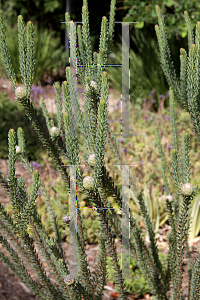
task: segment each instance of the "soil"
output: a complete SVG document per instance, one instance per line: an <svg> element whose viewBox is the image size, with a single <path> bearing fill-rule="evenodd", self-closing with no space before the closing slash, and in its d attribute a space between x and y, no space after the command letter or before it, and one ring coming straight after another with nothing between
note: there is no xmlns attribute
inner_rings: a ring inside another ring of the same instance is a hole
<svg viewBox="0 0 200 300"><path fill-rule="evenodd" d="M38 300L30 291L13 273L0 259L0 300ZM157 243L161 251L164 255L168 252L167 235L171 228L165 223L159 230L159 234L157 237ZM53 91L53 86L49 84L44 87L48 112L55 112L55 94ZM47 166L46 169L42 168L39 170L42 180L50 182L53 186L55 179L61 174L50 167L52 166ZM98 245L91 245L87 244L87 259L91 272L93 272L98 249ZM0 92L6 92L9 99L14 101L15 97L11 84L8 80L0 79ZM28 186L33 183L30 175L21 162L17 161L16 164L16 175L21 176L23 175ZM104 291L103 300L117 299L117 295L115 291L115 286L109 282L107 282ZM184 260L183 287L183 299L187 300L188 280L188 275L186 261L186 257ZM109 104L109 111L112 112L117 100L120 100L121 96L112 89L110 89ZM191 256L192 254L192 262L197 258L197 254L195 250L198 245L199 237L198 237L193 241L189 241ZM8 160L4 159L0 159L0 169L2 174L7 178L8 170ZM0 188L0 200L4 208L9 202L9 198L3 189L4 188ZM153 299L149 293L141 297L137 297L134 293L128 297L129 300L136 299L140 300ZM50 277L51 279L51 274L44 262L45 269ZM67 254L68 244L64 242L64 248ZM121 251L119 241L117 244L117 249L118 253ZM5 253L6 253L4 249L0 244L0 250ZM79 92L83 92L80 85L78 85ZM149 245L148 240L146 240L146 244ZM40 105L40 101L38 99L38 105ZM32 271L32 275L34 279L34 275Z"/></svg>

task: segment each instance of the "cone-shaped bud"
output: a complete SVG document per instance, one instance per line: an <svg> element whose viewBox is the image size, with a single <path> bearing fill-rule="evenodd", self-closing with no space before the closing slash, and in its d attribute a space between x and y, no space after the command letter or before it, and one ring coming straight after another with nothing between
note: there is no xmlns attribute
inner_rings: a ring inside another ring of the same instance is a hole
<svg viewBox="0 0 200 300"><path fill-rule="evenodd" d="M20 146L16 146L16 154L17 154L21 153L21 149Z"/></svg>
<svg viewBox="0 0 200 300"><path fill-rule="evenodd" d="M65 223L69 223L70 221L70 216L66 215L63 217L63 222Z"/></svg>
<svg viewBox="0 0 200 300"><path fill-rule="evenodd" d="M58 128L56 127L52 127L50 130L50 135L52 136L56 136L56 138L59 134L60 133Z"/></svg>
<svg viewBox="0 0 200 300"><path fill-rule="evenodd" d="M94 178L89 176L86 176L83 180L83 187L86 189L90 190L94 189Z"/></svg>
<svg viewBox="0 0 200 300"><path fill-rule="evenodd" d="M95 165L95 154L91 154L88 159L88 164L92 167L96 166Z"/></svg>
<svg viewBox="0 0 200 300"><path fill-rule="evenodd" d="M182 185L182 194L186 196L188 196L192 195L193 191L193 185L190 183L186 183Z"/></svg>
<svg viewBox="0 0 200 300"><path fill-rule="evenodd" d="M23 87L17 87L15 91L15 94L18 99L23 99L26 95L26 89Z"/></svg>
<svg viewBox="0 0 200 300"><path fill-rule="evenodd" d="M68 274L65 278L64 280L67 285L70 285L74 283L74 280L71 275Z"/></svg>

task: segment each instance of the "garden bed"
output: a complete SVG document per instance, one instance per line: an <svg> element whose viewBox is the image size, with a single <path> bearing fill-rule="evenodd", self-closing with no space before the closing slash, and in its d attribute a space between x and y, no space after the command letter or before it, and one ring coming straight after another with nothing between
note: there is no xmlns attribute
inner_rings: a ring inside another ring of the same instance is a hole
<svg viewBox="0 0 200 300"><path fill-rule="evenodd" d="M0 261L0 300L17 300L29 300L36 299L23 283L18 280L4 263ZM164 255L168 253L167 234L170 230L169 225L165 224L159 229L159 234L157 237L158 246ZM49 183L50 185L54 185L56 178L61 174L54 170L48 163L45 168L38 169L40 173L42 180ZM55 113L56 106L55 103L55 95L52 84L44 87L47 106L49 112ZM91 273L94 269L96 254L98 250L98 245L91 245L87 244L87 255ZM16 164L16 172L17 176L24 176L24 177L28 186L33 183L30 175L21 162L17 161ZM6 92L10 100L14 101L15 95L13 91L10 82L6 80L0 80L0 92ZM114 289L114 285L109 282L107 282L102 300L117 299L117 295ZM110 88L109 103L109 113L112 113L115 108L117 102L121 99L120 95ZM186 300L188 285L188 276L186 262L186 258L184 261L183 288L184 292L182 298ZM0 169L2 173L7 179L8 165L8 160L4 159L0 159ZM195 246L198 246L199 236L194 241L190 243L191 248L190 248L192 256L192 261L196 260L197 254L195 251ZM3 188L0 188L0 201L5 207L9 202L9 198L4 191ZM134 299L152 299L149 293L141 297L138 297L134 294L129 296L129 300ZM64 242L64 247L67 252L68 244ZM120 246L118 243L117 251L120 252ZM46 269L50 277L51 277L50 270ZM80 94L82 92L81 87L78 86ZM38 105L40 105L40 101L38 101ZM4 251L2 247L0 251ZM148 240L145 241L148 245Z"/></svg>

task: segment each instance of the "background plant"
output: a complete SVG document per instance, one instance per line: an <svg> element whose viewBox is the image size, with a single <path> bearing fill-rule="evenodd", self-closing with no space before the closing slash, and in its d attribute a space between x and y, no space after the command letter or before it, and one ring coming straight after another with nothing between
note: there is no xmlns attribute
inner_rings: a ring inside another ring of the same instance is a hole
<svg viewBox="0 0 200 300"><path fill-rule="evenodd" d="M45 299L45 292L50 299L61 299L63 292L73 299L79 297L91 298L94 293L95 286L99 286L98 277L100 281L100 287L95 298L100 299L106 278L105 245L112 255L113 265L116 272L116 284L120 299L127 299L124 283L119 266L111 228L117 235L121 236L120 220L113 210L109 212L99 209L98 213L102 231L99 237L101 251L99 257L95 277L91 279L89 273L84 251L83 232L81 217L78 211L78 220L79 230L76 234L71 227L71 232L78 243L79 266L82 277L70 282L68 278L63 277L68 273L61 247L59 253L59 235L57 230L58 240L49 240L47 234L43 228L34 203L40 183L39 174L36 170L33 175L33 184L30 199L24 191L25 182L16 178L14 165L16 158L16 139L15 132L11 129L9 133L9 181L1 180L5 189L10 191L11 201L14 208L15 224L8 218L1 206L1 216L3 220L1 226L6 233L10 232L15 239L14 230L20 235L29 251L29 257L34 266L45 289L38 289L21 264L17 255L2 235L1 242L11 254L15 262L15 266L1 253L2 258L15 272L21 278L21 272L26 283L36 294ZM130 221L132 230L130 243L131 251L143 273L153 293L160 299L168 299L170 278L173 282L173 297L180 300L181 294L183 251L186 245L189 219L190 202L199 190L189 183L190 187L189 193L180 185L178 161L182 156L182 183L190 182L190 163L189 156L190 144L189 137L186 132L183 137L182 151L180 155L175 113L173 92L170 88L170 113L173 141L173 149L171 154L172 168L174 177L169 184L165 175L171 174L166 172L168 166L162 151L158 128L156 132L157 142L162 161L162 174L168 196L174 192L176 201L172 202L167 199L166 206L172 231L168 236L169 248L169 256L167 270L165 274L159 257L155 239L154 228L145 205L143 195L134 178L130 176L131 188L137 197L149 236L151 246L147 249L142 238L140 229L136 225L134 218L130 214ZM95 152L94 181L94 191L90 180L90 185L84 186L82 178L83 174L79 168L77 172L77 183L85 192L94 204L96 209L109 206L107 195L111 194L119 206L121 205L121 196L107 172L103 163L105 152L106 130L109 137L109 145L119 162L125 164L114 137L107 122L107 104L108 90L107 73L95 68L92 78L89 66L84 70L80 70L79 74L86 91L85 111L86 121L85 125L88 130L84 130L84 125L78 102L76 106L79 113L79 126L84 139L87 152L91 148ZM46 136L37 119L29 99L33 73L33 52L31 48L26 62L23 55L23 40L21 40L20 70L24 86L23 90L16 90L18 97L41 140L54 160L60 172L65 183L68 187L69 178L67 173L61 166L62 162L58 153L58 149L63 154L64 146L61 139L62 125L62 109L59 83L55 83L57 106L58 128L49 117L44 101L41 103L50 135ZM67 81L63 83L62 89L64 93L63 101L65 105L64 124L66 142L67 158L69 162L80 166L78 143L76 135L70 135L72 129L69 125L72 121L69 116L73 116L69 103L69 70L67 67L66 72ZM102 27L100 41L99 53L93 53L93 63L105 63L111 48L115 2L111 0L111 17L109 31L106 18L102 18ZM79 62L91 65L91 58L87 6L87 2L84 0L83 13L84 22L82 30L83 40L81 34L81 27L78 27L79 43ZM35 240L58 280L58 285L61 291L57 290L48 279L35 253L32 241L27 234L27 227L29 223L32 227ZM198 272L199 268L199 260L190 269L191 294L189 289L190 299L195 299L199 292ZM8 54L5 44L4 32L2 29L1 37L4 42L0 44L8 75L15 90L17 86L8 59ZM25 143L23 131L18 132L18 142L23 157ZM27 25L29 43L26 44L28 48L33 41L32 35L33 29L31 21ZM19 34L23 36L23 21L20 15L18 19L20 27ZM22 254L27 253L22 246L15 240ZM96 86L92 85L88 88L91 79L96 79ZM72 289L65 286L63 282L74 284ZM108 48L105 43L105 36L108 32ZM183 200L182 205L179 201L179 194L182 194ZM19 203L23 195L24 202L20 207ZM52 225L56 226L56 222L52 218ZM179 213L179 204L181 204L181 210ZM87 161L88 155L83 157ZM52 135L52 126L55 133ZM95 144L93 139L96 133ZM69 20L68 14L65 20ZM26 64L27 68L22 68Z"/></svg>
<svg viewBox="0 0 200 300"><path fill-rule="evenodd" d="M135 36L131 35L131 38L138 50L137 54L130 48L130 101L135 104L137 104L142 108L142 102L145 97L153 90L153 96L151 100L154 100L153 108L157 110L160 102L159 96L164 94L166 95L168 91L167 83L164 76L162 69L158 60L159 56L159 51L156 40L144 35L141 31L135 29ZM111 67L106 69L111 80L110 85L121 93L121 67ZM115 57L111 60L113 64L122 64L122 59L121 55L122 51L120 43L116 46L118 47L114 47L113 53ZM165 102L165 108L169 103Z"/></svg>
<svg viewBox="0 0 200 300"><path fill-rule="evenodd" d="M39 29L37 23L35 26L35 45L34 43L35 51L34 57L35 61L35 65L34 76L33 84L37 84L39 80L41 80L45 74L49 75L61 68L61 66L65 64L66 53L64 50L64 46L60 45L60 41L58 37L55 37L55 32L52 32L46 29L41 28ZM6 34L7 38L6 40L11 59L12 65L18 81L20 83L22 83L19 69L20 65L18 60L16 60L16 57L19 57L18 32L17 26L11 27L8 23L6 26ZM3 65L2 56L0 62L0 67L2 74L1 76L5 76L6 72Z"/></svg>
<svg viewBox="0 0 200 300"><path fill-rule="evenodd" d="M27 117L24 115L22 106L19 103L10 101L7 97L5 93L1 93L0 96L0 141L1 139L0 156L2 158L7 158L8 154L8 150L7 133L11 127L16 130L19 127L23 127L25 134L29 136L29 140L27 142L27 155L28 159L34 160L38 160L38 155L42 150L42 145L36 134L33 129ZM40 120L44 120L43 115L40 109L37 109L37 114Z"/></svg>
<svg viewBox="0 0 200 300"><path fill-rule="evenodd" d="M184 14L184 10L187 10L188 14L191 15L192 20L191 21L192 27L194 30L196 22L200 19L199 6L199 2L195 0L189 1L190 0L175 2L177 1L169 0L164 2L162 1L151 1L153 2L145 1L139 1L125 0L121 9L125 10L129 9L126 15L123 19L124 22L132 21L133 20L139 23L133 26L137 28L143 28L145 24L148 26L157 24L157 18L155 10L155 4L158 4L165 19L166 29L169 39L174 35L180 35L184 38L187 34L187 27L183 18Z"/></svg>

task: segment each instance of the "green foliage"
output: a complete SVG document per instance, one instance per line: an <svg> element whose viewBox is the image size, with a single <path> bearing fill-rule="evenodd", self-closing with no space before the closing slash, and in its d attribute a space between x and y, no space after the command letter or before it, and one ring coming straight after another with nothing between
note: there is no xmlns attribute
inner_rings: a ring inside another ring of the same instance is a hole
<svg viewBox="0 0 200 300"><path fill-rule="evenodd" d="M34 75L33 84L37 84L39 80L41 80L45 74L50 74L53 72L58 71L60 67L64 64L66 53L64 50L64 46L60 44L59 38L55 37L55 32L50 31L46 29L39 29L37 24L35 24L34 29L35 34L34 45L35 52L34 55L35 64L34 69ZM11 59L12 65L18 81L20 83L22 83L20 73L19 60L15 58L19 56L19 49L17 29L16 25L13 28L8 24L6 27L6 40ZM3 76L6 74L1 57L0 64L0 68Z"/></svg>
<svg viewBox="0 0 200 300"><path fill-rule="evenodd" d="M126 287L129 294L135 293L138 297L144 295L149 292L148 284L145 280L145 279L133 258L131 256L130 259L130 279L126 279L125 282ZM112 263L111 258L109 255L107 258L107 266L108 278L111 283L115 283L114 278L114 271L112 268ZM166 270L167 268L167 264L168 254L165 255L164 256L162 252L159 252L159 257L161 260L163 264L164 269ZM119 260L121 255L121 254L119 252L118 257Z"/></svg>
<svg viewBox="0 0 200 300"><path fill-rule="evenodd" d="M157 110L160 102L160 95L167 93L168 89L163 73L162 69L158 60L159 56L159 51L156 40L155 40L150 37L145 37L143 33L138 30L135 30L135 38L133 34L130 36L138 50L137 54L130 48L130 101L135 104L141 107L142 105L142 100L152 91L154 91L153 97L154 101L153 107ZM122 72L120 67L111 67L106 69L111 80L110 85L121 93L121 72ZM116 57L112 61L113 64L122 64L122 60L121 55L122 51L122 47L119 43L114 49L113 52Z"/></svg>
<svg viewBox="0 0 200 300"><path fill-rule="evenodd" d="M8 158L8 148L7 135L10 128L17 130L18 127L22 127L24 131L26 136L30 136L26 143L26 148L27 146L26 152L29 159L33 160L37 160L40 153L42 149L42 145L34 131L28 119L24 114L22 106L17 102L13 102L8 99L6 93L1 93L0 96L0 141L1 139L0 156L2 158ZM40 120L43 119L43 114L42 116L41 110L37 109L37 113Z"/></svg>
<svg viewBox="0 0 200 300"><path fill-rule="evenodd" d="M187 34L187 28L183 16L185 9L192 17L192 28L194 28L197 21L199 20L200 16L199 10L200 6L198 1L194 0L186 0L177 2L172 0L168 0L164 2L160 0L158 1L139 1L125 0L123 3L123 9L129 9L127 15L123 19L124 22L132 21L136 21L139 23L134 25L137 28L143 28L145 23L145 25L151 24L155 25L157 22L157 17L155 11L155 5L159 5L164 16L168 35L170 37L176 34L180 35L184 38Z"/></svg>
<svg viewBox="0 0 200 300"><path fill-rule="evenodd" d="M33 49L29 50L28 40L33 46L32 26L30 22L27 26L29 30L27 37L23 41L24 27L22 16L18 16L18 22L20 45L20 73L27 93L22 97L18 98L41 141L48 151L61 175L66 187L69 188L69 176L63 163L63 155L70 165L77 166L76 184L88 198L98 215L99 229L98 239L100 248L94 275L92 277L87 262L83 219L80 210L77 210L77 225L75 210L70 216L69 230L77 249L78 269L73 279L69 282L69 271L62 246L62 241L57 217L51 200L38 172L33 170L25 155L25 143L23 130L18 127L17 136L21 152L16 153L17 140L15 131L11 128L8 133L9 151L9 164L8 181L0 174L0 183L9 194L13 211L13 219L10 218L4 208L0 204L0 242L11 255L11 259L0 251L0 257L31 290L37 296L41 299L78 299L102 299L103 288L106 282L106 250L111 254L115 285L120 299L127 300L127 291L117 255L114 234L117 238L121 237L121 217L115 210L108 196L112 196L119 209L124 205L127 212L128 208L104 164L106 145L107 141L119 165L126 164L110 126L107 118L108 94L107 72L100 65L105 65L112 48L115 10L115 0L111 0L109 26L105 17L102 19L99 52L92 55L89 33L89 24L87 0L84 0L82 10L83 26L78 28L78 34L77 63L85 66L78 74L86 93L83 115L75 93L71 98L71 91L75 78L66 67L66 81L62 84L63 98L63 104L60 99L60 85L55 83L57 106L57 122L59 129L57 136L51 136L50 127L55 127L54 121L50 119L43 101L43 109L48 131L42 126L30 100L30 87L32 83L33 71ZM176 119L174 93L170 86L170 115L173 143L171 154L172 173L170 172L162 147L159 129L155 127L156 142L161 158L161 171L166 193L166 199L165 203L171 229L167 236L169 245L167 264L163 264L156 242L155 229L152 221L153 213L145 200L145 196L133 176L128 174L130 188L137 199L149 239L149 247L146 246L141 229L137 225L132 213L126 215L130 222L130 252L156 299L169 300L170 281L172 285L173 299L181 300L182 290L183 260L185 251L190 259L187 242L191 211L191 203L199 190L198 186L194 187L191 180L189 151L191 147L189 134L184 131L181 150ZM189 79L187 98L183 97L184 103L188 107L196 132L198 123L196 113L198 109L195 96L198 89L198 73L194 73L194 66L198 71L198 58L195 62L195 47L192 45L189 56ZM78 138L74 130L76 111L77 123L85 143L84 161L88 162L89 154L95 153L95 162L90 171L95 183L94 189L89 189L83 185L83 179L85 175L80 167L80 151L78 143ZM191 266L189 260L189 289L188 296L189 300L197 300L200 295L200 252L197 261ZM5 33L3 19L0 12L0 46L6 72L15 90L17 85L5 42ZM55 238L50 238L38 213L35 201L37 197L38 188L41 189L52 228L55 234ZM33 182L29 196L27 192L24 178L18 179L15 173L15 163L17 158L22 161L32 176ZM168 76L168 80L172 83L177 95L180 91L179 84L173 70L173 65L166 64L166 57L162 56L162 61ZM156 27L161 52L165 55L166 37L158 6L156 10L158 14L160 28ZM36 246L52 273L56 281L56 286L48 277L36 252ZM70 27L73 49L71 58L74 65L76 61L75 50L75 35L73 21L66 25ZM31 265L39 280L40 286L33 280L23 264L21 257ZM190 187L190 194L182 190L182 183ZM70 192L75 196L76 189L74 186ZM186 79L183 71L182 81L184 86ZM5 239L10 236L11 244ZM196 40L199 45L197 28ZM71 20L66 12L66 20ZM168 47L166 54L170 60ZM65 113L61 114L64 104ZM63 207L63 213L66 213L66 207ZM75 205L72 200L70 208ZM75 179L72 172L70 178ZM193 90L195 94L193 99L192 94ZM182 67L184 72L185 63ZM33 237L29 234L30 229Z"/></svg>

